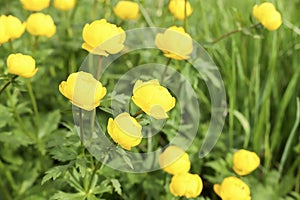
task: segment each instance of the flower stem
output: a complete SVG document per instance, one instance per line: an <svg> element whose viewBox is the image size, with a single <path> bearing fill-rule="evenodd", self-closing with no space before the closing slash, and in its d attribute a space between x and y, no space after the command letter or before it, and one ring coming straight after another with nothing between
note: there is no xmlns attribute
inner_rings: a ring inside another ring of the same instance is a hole
<svg viewBox="0 0 300 200"><path fill-rule="evenodd" d="M245 30L254 28L260 25L260 23L256 23L258 24L252 24L251 26L244 28L239 28L224 34L212 41L211 43L214 44L225 38L230 36L234 34L242 31Z"/></svg>
<svg viewBox="0 0 300 200"><path fill-rule="evenodd" d="M36 120L35 120L37 128L38 130L40 123L40 121L38 108L35 96L33 92L31 84L30 79L27 79L26 82L26 86L27 84L28 91L31 101L35 115Z"/></svg>
<svg viewBox="0 0 300 200"><path fill-rule="evenodd" d="M14 76L8 81L4 84L0 90L0 96L4 90L19 76L17 75Z"/></svg>
<svg viewBox="0 0 300 200"><path fill-rule="evenodd" d="M133 115L131 116L134 118L135 118L141 114L145 112L141 109L138 111Z"/></svg>
<svg viewBox="0 0 300 200"><path fill-rule="evenodd" d="M96 79L99 80L101 75L102 63L102 56L99 56L98 59L98 63L97 74Z"/></svg>
<svg viewBox="0 0 300 200"><path fill-rule="evenodd" d="M83 115L82 110L83 109L79 108L79 119L80 133L81 144L83 145L84 130L83 127Z"/></svg>
<svg viewBox="0 0 300 200"><path fill-rule="evenodd" d="M185 2L184 7L185 5L184 10L184 29L187 33L187 0L185 0Z"/></svg>
<svg viewBox="0 0 300 200"><path fill-rule="evenodd" d="M93 19L96 19L97 9L98 0L94 0L93 7Z"/></svg>
<svg viewBox="0 0 300 200"><path fill-rule="evenodd" d="M161 84L162 84L166 75L168 68L168 67L171 62L172 58L170 58L166 61L168 62L166 63L164 72L162 73L161 80Z"/></svg>
<svg viewBox="0 0 300 200"><path fill-rule="evenodd" d="M8 40L10 41L8 41L11 52L14 52L14 49L13 44L11 39Z"/></svg>

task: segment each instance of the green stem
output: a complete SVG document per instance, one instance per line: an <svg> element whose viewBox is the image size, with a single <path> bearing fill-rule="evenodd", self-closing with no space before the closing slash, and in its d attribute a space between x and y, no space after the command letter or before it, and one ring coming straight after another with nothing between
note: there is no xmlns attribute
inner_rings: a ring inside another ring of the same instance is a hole
<svg viewBox="0 0 300 200"><path fill-rule="evenodd" d="M0 96L4 90L19 76L17 75L13 76L8 82L6 82L0 90Z"/></svg>
<svg viewBox="0 0 300 200"><path fill-rule="evenodd" d="M35 120L37 128L38 129L40 124L40 120L38 108L35 96L33 92L31 84L30 79L26 79L26 83L28 90L28 91L31 101L35 115L36 121Z"/></svg>
<svg viewBox="0 0 300 200"><path fill-rule="evenodd" d="M71 39L73 36L73 32L71 26L69 14L66 10L66 12L64 12L64 15L66 23L65 22L66 28L66 32L69 39Z"/></svg>
<svg viewBox="0 0 300 200"><path fill-rule="evenodd" d="M93 19L96 19L97 9L98 0L94 0L93 7Z"/></svg>
<svg viewBox="0 0 300 200"><path fill-rule="evenodd" d="M141 109L138 111L133 115L131 116L134 118L135 118L141 114L145 112Z"/></svg>
<svg viewBox="0 0 300 200"><path fill-rule="evenodd" d="M99 55L98 60L98 65L96 79L99 80L101 75L102 63L102 56Z"/></svg>
<svg viewBox="0 0 300 200"><path fill-rule="evenodd" d="M184 11L184 29L187 33L187 0L185 0Z"/></svg>
<svg viewBox="0 0 300 200"><path fill-rule="evenodd" d="M79 119L80 133L81 144L83 145L84 132L83 125L83 115L82 110L83 109L79 108Z"/></svg>
<svg viewBox="0 0 300 200"><path fill-rule="evenodd" d="M260 25L260 23L256 23L258 24L252 24L251 26L244 28L239 28L224 34L212 41L211 43L214 44L225 38L226 38L236 33L241 32L244 30L248 30L256 27Z"/></svg>
<svg viewBox="0 0 300 200"><path fill-rule="evenodd" d="M161 84L162 84L166 75L168 68L169 64L170 65L172 58L169 58L165 66L165 69L163 73L162 72L161 80Z"/></svg>
<svg viewBox="0 0 300 200"><path fill-rule="evenodd" d="M13 44L11 39L9 39L9 43L8 41L11 52L14 52L14 49Z"/></svg>
<svg viewBox="0 0 300 200"><path fill-rule="evenodd" d="M34 40L32 48L33 52L34 51L37 49L38 45L38 39L39 37L38 36L34 36Z"/></svg>

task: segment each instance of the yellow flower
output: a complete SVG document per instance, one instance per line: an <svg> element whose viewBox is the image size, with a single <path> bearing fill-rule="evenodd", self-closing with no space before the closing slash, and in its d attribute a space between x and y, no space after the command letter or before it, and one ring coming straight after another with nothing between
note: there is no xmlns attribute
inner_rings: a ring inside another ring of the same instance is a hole
<svg viewBox="0 0 300 200"><path fill-rule="evenodd" d="M139 16L139 7L137 3L135 2L128 1L122 0L123 1L119 1L116 6L115 6L113 10L116 15L120 18L124 20L133 20L138 18Z"/></svg>
<svg viewBox="0 0 300 200"><path fill-rule="evenodd" d="M185 32L183 28L181 27L180 27L173 26L169 28L163 33L158 33L156 36L155 40L155 44L164 54L164 56L178 60L183 60L188 59L193 50L193 43L192 39L189 34Z"/></svg>
<svg viewBox="0 0 300 200"><path fill-rule="evenodd" d="M10 54L7 59L8 72L12 74L18 75L25 78L29 78L33 77L36 73L38 69L36 66L35 60L30 56L28 55L24 55L20 53L16 53L18 54Z"/></svg>
<svg viewBox="0 0 300 200"><path fill-rule="evenodd" d="M112 118L109 119L107 127L107 130L112 139L117 143L123 148L127 150L128 150L132 149L130 148L136 146L141 142L142 138L141 129L142 131L142 126L137 122L135 118L131 117L128 113L125 112L120 114L113 120Z"/></svg>
<svg viewBox="0 0 300 200"><path fill-rule="evenodd" d="M152 80L145 82L144 82L140 80L136 81L136 82L133 89L133 94L132 99L135 104L139 107L147 114L157 119L163 119L168 118L168 116L166 112L170 111L175 105L176 100L171 95L167 89L159 84L158 80L154 79L156 80Z"/></svg>
<svg viewBox="0 0 300 200"><path fill-rule="evenodd" d="M184 20L185 16L185 0L170 0L168 7L170 11L175 18L180 20ZM186 9L186 17L190 16L192 14L192 10L193 11L189 2L187 2Z"/></svg>
<svg viewBox="0 0 300 200"><path fill-rule="evenodd" d="M272 31L276 30L281 26L282 22L281 14L277 11L273 4L269 2L266 2L259 5L255 5L253 8L253 16L266 28L270 31Z"/></svg>
<svg viewBox="0 0 300 200"><path fill-rule="evenodd" d="M4 43L8 41L9 41L10 38L6 30L6 17L3 15L1 15L0 18L0 44Z"/></svg>
<svg viewBox="0 0 300 200"><path fill-rule="evenodd" d="M71 9L74 8L75 4L76 4L76 0L54 0L53 6L58 9L61 10L66 11Z"/></svg>
<svg viewBox="0 0 300 200"><path fill-rule="evenodd" d="M171 193L175 196L180 196L180 197L184 196L187 198L194 198L200 195L201 192L203 188L203 184L201 179L198 174L182 173L181 174L177 174L172 177L171 182L169 186Z"/></svg>
<svg viewBox="0 0 300 200"><path fill-rule="evenodd" d="M159 164L162 169L168 173L175 175L175 174L186 173L190 170L191 165L188 154L182 149L180 147L174 146L169 146L164 152L159 155Z"/></svg>
<svg viewBox="0 0 300 200"><path fill-rule="evenodd" d="M115 54L121 51L124 47L123 43L124 43L126 36L125 32L124 31L121 27L117 27L116 25L109 23L104 19L100 19L102 20L97 20L92 22L91 24L87 24L84 26L82 35L84 40L84 43L82 44L82 48L94 54L107 56L110 54Z"/></svg>
<svg viewBox="0 0 300 200"><path fill-rule="evenodd" d="M238 178L234 177L227 177L222 181L221 185L219 184L214 184L214 187L213 187L216 194L221 197L222 200L251 200L250 191L248 185Z"/></svg>
<svg viewBox="0 0 300 200"><path fill-rule="evenodd" d="M20 1L22 4L24 9L31 11L39 11L43 9L48 7L50 4L50 0L20 0Z"/></svg>
<svg viewBox="0 0 300 200"><path fill-rule="evenodd" d="M92 74L85 72L82 71L70 74L66 81L62 81L59 86L59 91L66 97L75 105L85 110L91 111L92 110L96 107L100 105L100 100L105 96L106 92L106 88L102 86L102 84L93 77Z"/></svg>
<svg viewBox="0 0 300 200"><path fill-rule="evenodd" d="M250 173L256 169L259 165L260 163L260 159L255 152L248 151L246 150L242 149L234 153L233 158L233 169L237 174L242 176Z"/></svg>
<svg viewBox="0 0 300 200"><path fill-rule="evenodd" d="M8 36L8 39L15 39L21 37L25 30L25 24L21 22L18 18L11 15L8 16L2 15L0 17L0 24L1 22L0 26L4 34L5 31L5 34L7 37L4 37L3 41L7 40L6 39Z"/></svg>
<svg viewBox="0 0 300 200"><path fill-rule="evenodd" d="M52 18L50 15L46 15L42 13L32 13L28 18L26 22L26 30L31 34L35 36L45 36L50 38L51 37L56 33L56 27Z"/></svg>

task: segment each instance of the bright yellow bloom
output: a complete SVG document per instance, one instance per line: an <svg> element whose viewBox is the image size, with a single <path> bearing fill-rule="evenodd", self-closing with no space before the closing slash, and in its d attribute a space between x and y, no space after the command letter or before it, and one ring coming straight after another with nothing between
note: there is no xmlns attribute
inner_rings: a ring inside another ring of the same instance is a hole
<svg viewBox="0 0 300 200"><path fill-rule="evenodd" d="M92 74L85 72L81 71L74 73L70 74L66 81L62 81L59 86L59 91L72 102L72 104L81 108L85 110L91 111L92 110L96 107L100 105L100 100L105 96L106 92L106 88L102 86L102 84L94 78Z"/></svg>
<svg viewBox="0 0 300 200"><path fill-rule="evenodd" d="M133 20L138 18L139 16L139 7L137 3L135 2L122 0L117 3L113 10L116 15L120 18L124 20Z"/></svg>
<svg viewBox="0 0 300 200"><path fill-rule="evenodd" d="M49 7L50 3L50 0L20 0L20 1L22 4L24 9L31 11L39 11L45 8Z"/></svg>
<svg viewBox="0 0 300 200"><path fill-rule="evenodd" d="M167 112L171 110L175 105L176 100L171 95L167 89L159 84L158 80L154 79L156 80L152 80L145 82L144 82L140 80L136 81L136 82L133 89L133 94L132 99L135 104L139 107L147 114L157 119L163 119L168 118Z"/></svg>
<svg viewBox="0 0 300 200"><path fill-rule="evenodd" d="M164 54L164 56L178 60L183 60L188 59L193 50L193 43L192 39L189 34L185 32L183 28L181 27L180 27L173 26L169 28L163 33L158 33L156 36L155 40L155 44Z"/></svg>
<svg viewBox="0 0 300 200"><path fill-rule="evenodd" d="M119 114L114 120L111 118L109 119L107 127L107 130L112 139L117 143L123 148L127 150L128 150L132 149L130 148L136 146L141 143L142 137L142 132L141 134L142 127L136 120L136 119L132 117L127 113L126 112Z"/></svg>
<svg viewBox="0 0 300 200"><path fill-rule="evenodd" d="M191 165L188 154L182 149L180 147L174 146L168 146L165 151L159 155L159 164L162 169L168 173L175 175L175 174L186 173L190 170Z"/></svg>
<svg viewBox="0 0 300 200"><path fill-rule="evenodd" d="M170 11L175 18L180 20L184 20L185 18L185 0L170 0L168 7ZM193 11L189 2L187 2L186 9L186 17L190 16L192 14L192 10Z"/></svg>
<svg viewBox="0 0 300 200"><path fill-rule="evenodd" d="M272 31L276 30L281 26L282 22L281 14L277 11L273 4L269 2L266 2L259 5L255 5L253 8L253 16L266 28L270 31Z"/></svg>
<svg viewBox="0 0 300 200"><path fill-rule="evenodd" d="M175 196L180 196L180 197L184 196L187 198L194 198L200 195L201 192L203 188L203 184L201 179L198 174L182 173L181 174L177 174L172 177L171 182L169 186L171 193Z"/></svg>
<svg viewBox="0 0 300 200"><path fill-rule="evenodd" d="M25 24L21 22L18 18L11 15L8 16L2 15L0 17L0 29L2 29L4 35L8 37L8 39L15 39L21 37L25 30ZM5 41L6 37L4 37L3 41Z"/></svg>
<svg viewBox="0 0 300 200"><path fill-rule="evenodd" d="M24 55L20 53L16 53L18 54L10 54L7 59L7 62L8 72L12 74L18 75L25 78L29 78L33 77L36 73L38 69L36 66L35 60L30 56L28 55Z"/></svg>
<svg viewBox="0 0 300 200"><path fill-rule="evenodd" d="M124 43L126 36L125 32L124 31L121 27L117 27L116 25L109 23L104 19L100 19L102 20L97 20L92 22L91 24L87 24L84 26L82 35L84 40L84 43L82 44L82 48L94 54L107 56L110 54L115 54L121 51L124 47L123 43Z"/></svg>
<svg viewBox="0 0 300 200"><path fill-rule="evenodd" d="M74 8L75 4L76 4L76 0L54 0L53 5L55 8L61 10L66 11L71 9Z"/></svg>
<svg viewBox="0 0 300 200"><path fill-rule="evenodd" d="M7 30L6 30L7 28L6 23L7 25L6 21L6 17L5 15L1 15L0 18L0 44L4 43L9 41L10 37Z"/></svg>
<svg viewBox="0 0 300 200"><path fill-rule="evenodd" d="M235 177L227 177L222 181L221 185L219 184L214 184L214 190L217 195L223 200L251 200L250 191L250 190L247 184L245 183L240 179Z"/></svg>
<svg viewBox="0 0 300 200"><path fill-rule="evenodd" d="M242 176L250 173L256 169L259 165L260 163L260 159L255 152L248 151L246 150L242 149L234 153L233 158L233 169L237 174Z"/></svg>
<svg viewBox="0 0 300 200"><path fill-rule="evenodd" d="M56 33L56 27L52 18L50 15L46 15L42 13L32 13L28 18L26 22L26 30L31 34L35 36L45 36L50 38L51 37Z"/></svg>

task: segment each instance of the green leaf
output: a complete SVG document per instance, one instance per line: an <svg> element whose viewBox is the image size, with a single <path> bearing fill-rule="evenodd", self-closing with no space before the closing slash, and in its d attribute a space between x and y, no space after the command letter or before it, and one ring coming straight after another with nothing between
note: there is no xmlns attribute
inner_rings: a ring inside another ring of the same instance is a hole
<svg viewBox="0 0 300 200"><path fill-rule="evenodd" d="M67 193L60 191L56 193L51 199L52 200L85 200L86 198L86 197L85 193L79 192L81 193Z"/></svg>
<svg viewBox="0 0 300 200"><path fill-rule="evenodd" d="M10 120L12 116L13 115L9 112L8 108L2 105L0 105L0 114L1 112L0 119L0 128L4 127Z"/></svg>
<svg viewBox="0 0 300 200"><path fill-rule="evenodd" d="M59 110L56 110L45 116L42 116L40 121L41 121L39 133L38 132L39 138L42 138L47 135L52 133L55 129L56 130L60 121L61 116Z"/></svg>
<svg viewBox="0 0 300 200"><path fill-rule="evenodd" d="M60 165L62 166L57 166L50 169L51 170L46 171L46 175L43 178L41 183L42 185L46 182L50 180L50 179L55 180L60 176L65 173L69 166L70 165Z"/></svg>
<svg viewBox="0 0 300 200"><path fill-rule="evenodd" d="M120 182L116 179L111 179L111 182L115 191L120 195L122 195L122 191Z"/></svg>
<svg viewBox="0 0 300 200"><path fill-rule="evenodd" d="M93 194L97 194L110 193L112 192L112 186L108 184L110 183L109 180L105 180L101 182L101 184L95 187L92 192Z"/></svg>

